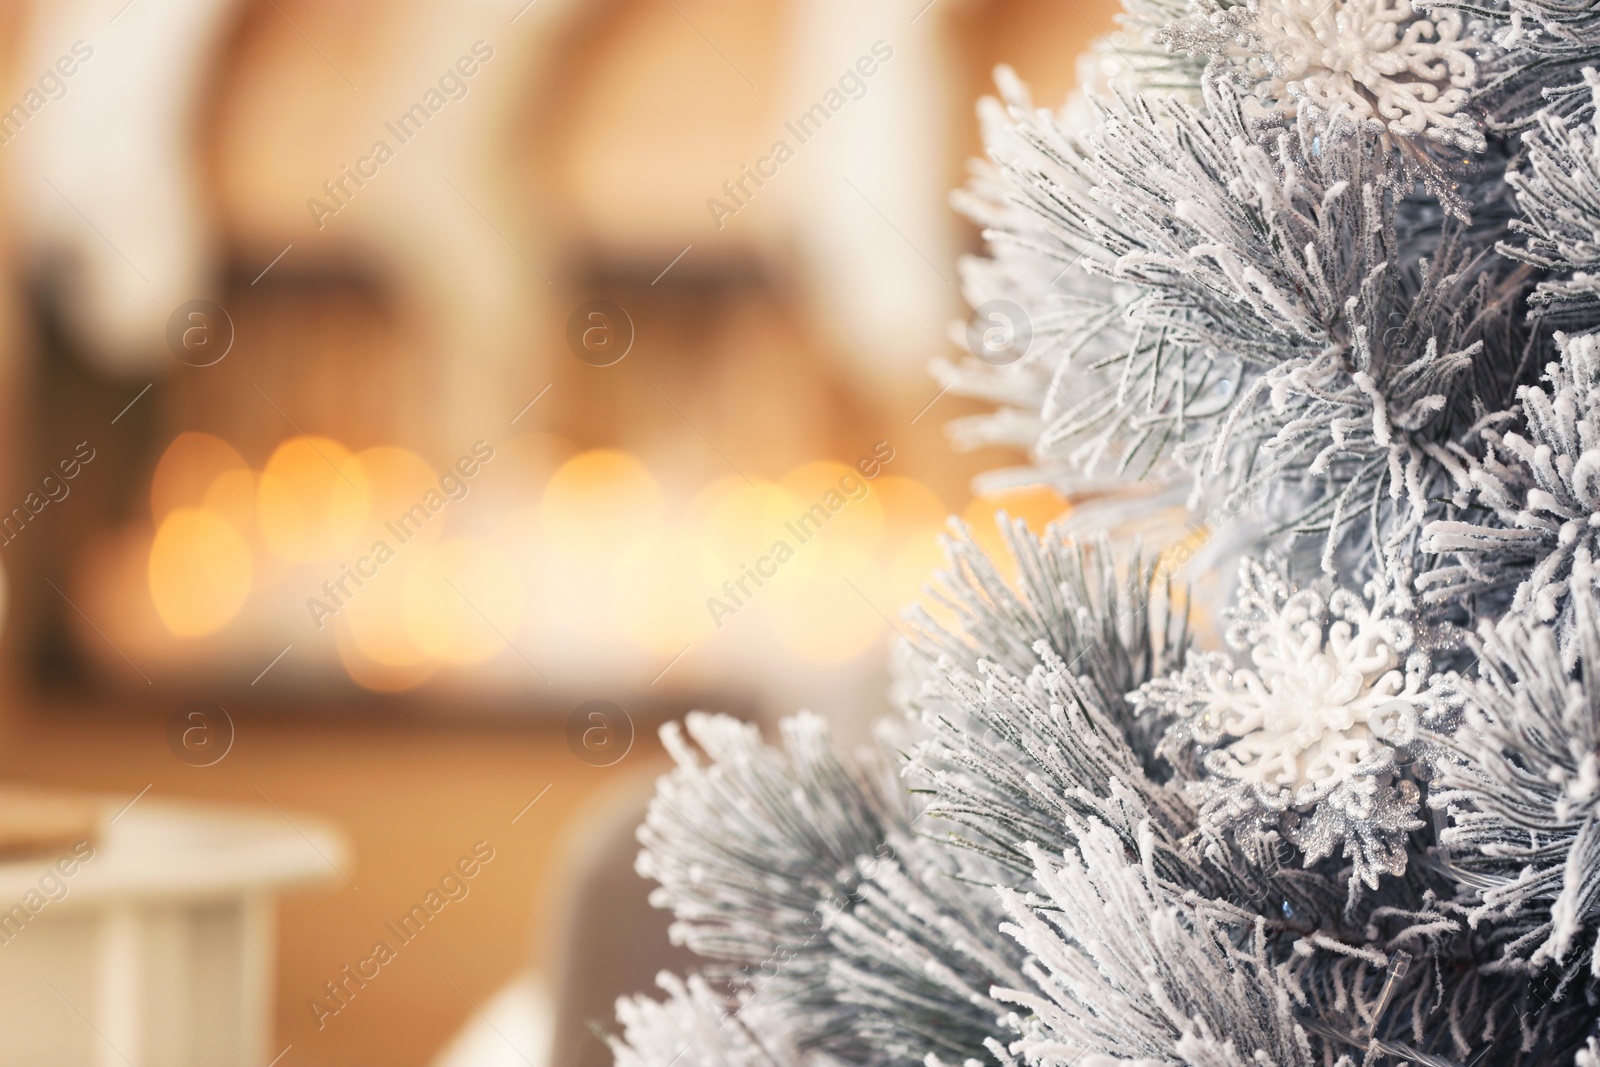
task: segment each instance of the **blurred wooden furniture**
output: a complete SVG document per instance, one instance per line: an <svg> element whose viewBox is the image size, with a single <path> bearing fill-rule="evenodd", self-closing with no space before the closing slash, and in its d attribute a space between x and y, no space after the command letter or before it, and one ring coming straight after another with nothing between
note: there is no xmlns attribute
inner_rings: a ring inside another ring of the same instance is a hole
<svg viewBox="0 0 1600 1067"><path fill-rule="evenodd" d="M262 1067L282 1050L270 1048L275 944L275 895L289 888L338 883L349 866L345 844L338 832L307 817L274 811L225 810L144 798L102 802L103 824L99 838L50 855L0 864L0 1035L0 1065L81 1067Z"/></svg>
<svg viewBox="0 0 1600 1067"><path fill-rule="evenodd" d="M26 787L0 786L0 862L17 862L35 859L54 861L59 853L68 853L81 841L95 846L100 840L100 832L105 819L99 799L89 795Z"/></svg>

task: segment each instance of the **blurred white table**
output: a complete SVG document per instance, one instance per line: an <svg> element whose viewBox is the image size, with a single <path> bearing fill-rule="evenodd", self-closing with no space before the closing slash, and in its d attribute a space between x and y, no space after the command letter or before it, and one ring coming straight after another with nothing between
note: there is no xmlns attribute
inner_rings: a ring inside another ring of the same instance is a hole
<svg viewBox="0 0 1600 1067"><path fill-rule="evenodd" d="M275 947L275 896L287 888L338 883L349 868L346 843L335 830L306 816L172 803L144 797L103 828L93 858L62 878L55 862L72 854L0 864L0 1067L265 1067L280 1050L270 1048ZM107 801L106 821L128 801Z"/></svg>

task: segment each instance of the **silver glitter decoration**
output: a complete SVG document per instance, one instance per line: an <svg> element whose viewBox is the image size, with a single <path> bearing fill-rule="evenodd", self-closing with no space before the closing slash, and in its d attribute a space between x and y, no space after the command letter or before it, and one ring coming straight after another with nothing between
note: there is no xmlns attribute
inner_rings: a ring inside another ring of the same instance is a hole
<svg viewBox="0 0 1600 1067"><path fill-rule="evenodd" d="M1379 589L1369 602L1348 591L1320 584L1296 588L1271 556L1264 562L1244 560L1227 640L1234 650L1249 654L1247 667L1222 654L1192 654L1184 671L1147 683L1133 699L1136 705L1174 720L1161 750L1180 767L1192 763L1188 750L1197 749L1202 775L1187 788L1199 808L1199 835L1209 841L1235 840L1249 853L1265 852L1279 834L1301 850L1308 866L1342 849L1353 864L1351 878L1376 889L1380 874L1402 874L1406 868L1405 834L1421 826L1418 788L1401 770L1427 701L1427 657L1415 649L1406 596Z"/></svg>

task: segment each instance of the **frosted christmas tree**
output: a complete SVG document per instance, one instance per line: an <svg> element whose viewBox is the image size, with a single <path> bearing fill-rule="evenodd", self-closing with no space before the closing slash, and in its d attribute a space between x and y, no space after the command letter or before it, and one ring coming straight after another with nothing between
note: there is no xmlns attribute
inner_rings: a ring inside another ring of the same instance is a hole
<svg viewBox="0 0 1600 1067"><path fill-rule="evenodd" d="M1008 71L981 112L989 155L958 204L985 229L990 257L962 265L971 305L1005 301L1025 313L1034 338L1023 360L941 363L945 383L999 406L954 428L959 441L1025 445L1032 464L994 477L1050 483L1081 504L1043 536L1009 525L1010 562L990 560L956 527L933 613L917 612L895 660L903 715L886 720L875 752L842 754L815 717L789 719L775 744L731 719L696 714L666 735L680 768L665 779L643 829L640 865L704 970L618 1004L620 1067L981 1063L1033 1067L1600 1064L1600 333L1600 9L1590 0L1247 0L1129 0L1119 28L1086 63L1080 89L1059 113L1037 108ZM1136 518L1180 506L1192 517L1182 552L1150 553L1118 533ZM1234 575L1225 618L1190 611L1186 580Z"/></svg>

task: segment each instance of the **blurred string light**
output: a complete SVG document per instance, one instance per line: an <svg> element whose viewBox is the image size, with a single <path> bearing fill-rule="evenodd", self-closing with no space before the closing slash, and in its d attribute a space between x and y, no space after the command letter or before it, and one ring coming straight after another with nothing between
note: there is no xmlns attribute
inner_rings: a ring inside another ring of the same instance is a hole
<svg viewBox="0 0 1600 1067"><path fill-rule="evenodd" d="M845 663L874 649L944 561L938 545L949 510L936 494L916 479L885 473L867 482L851 467L829 460L802 464L775 481L725 477L676 502L639 458L610 447L583 451L548 433L529 433L496 446L496 458L457 500L400 540L393 523L439 483L439 471L415 452L389 445L356 451L329 437L284 439L257 471L227 442L210 434L184 433L174 438L155 469L150 492L152 524L145 535L118 534L117 545L139 551L149 601L122 609L122 629L146 629L152 616L165 634L143 635L143 647L164 641L172 664L214 646L188 644L204 637L245 658L266 645L317 632L298 603L328 581L348 578L339 612L327 624L333 653L349 677L370 690L395 691L416 687L446 668L486 668L508 645L555 658L586 657L584 668L660 662L691 645L726 640L719 629L743 628L729 654L767 647L807 664ZM1066 500L1046 489L975 497L961 514L982 544L1000 547L995 513L1003 510L1039 529L1068 510ZM795 548L737 615L717 623L706 602L770 551L779 538ZM820 530L798 538L797 520L827 492L855 474L847 501ZM356 584L351 568L382 539L393 554Z"/></svg>
<svg viewBox="0 0 1600 1067"><path fill-rule="evenodd" d="M176 508L165 517L152 540L149 558L149 580L151 595L157 615L175 637L197 637L216 632L233 619L242 610L250 593L253 570L250 551L239 531L217 512L206 508Z"/></svg>
<svg viewBox="0 0 1600 1067"><path fill-rule="evenodd" d="M351 547L367 521L371 503L370 480L363 463L339 442L323 437L294 437L286 440L275 449L260 475L257 502L260 533L268 548L285 559L297 562L325 559Z"/></svg>
<svg viewBox="0 0 1600 1067"><path fill-rule="evenodd" d="M171 443L153 474L150 496L152 515L157 524L148 555L149 593L157 616L174 636L197 637L220 630L242 610L251 590L254 560L243 536L254 508L254 476L240 454L222 439L203 433L182 433Z"/></svg>
<svg viewBox="0 0 1600 1067"><path fill-rule="evenodd" d="M631 455L615 449L599 449L575 455L557 470L544 490L541 509L545 535L551 546L587 570L603 569L618 556L647 545L659 532L664 506L662 490L647 468Z"/></svg>

